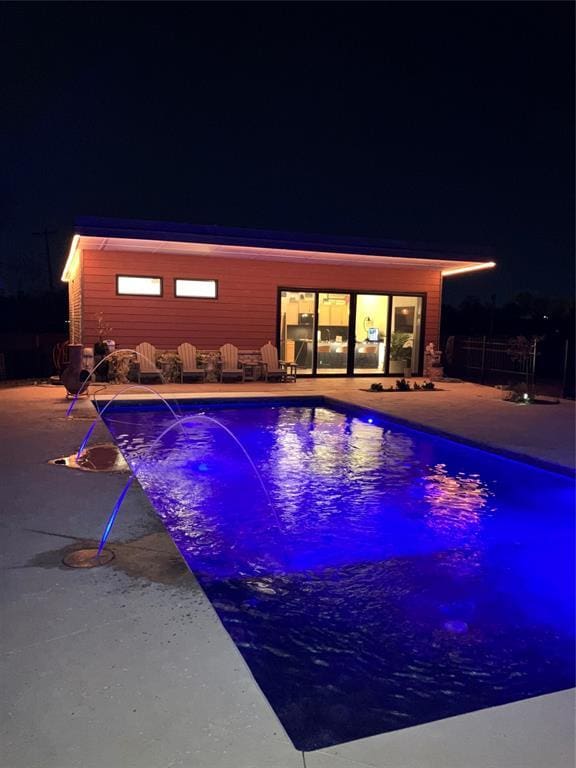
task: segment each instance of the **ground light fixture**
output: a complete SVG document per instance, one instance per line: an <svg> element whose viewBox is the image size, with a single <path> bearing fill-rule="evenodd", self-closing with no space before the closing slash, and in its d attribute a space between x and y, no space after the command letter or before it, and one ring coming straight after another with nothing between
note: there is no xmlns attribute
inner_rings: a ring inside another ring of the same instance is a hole
<svg viewBox="0 0 576 768"><path fill-rule="evenodd" d="M92 568L102 566L111 562L115 556L111 550L105 548L101 551L97 548L85 548L72 551L65 556L62 561L65 566L72 568Z"/></svg>

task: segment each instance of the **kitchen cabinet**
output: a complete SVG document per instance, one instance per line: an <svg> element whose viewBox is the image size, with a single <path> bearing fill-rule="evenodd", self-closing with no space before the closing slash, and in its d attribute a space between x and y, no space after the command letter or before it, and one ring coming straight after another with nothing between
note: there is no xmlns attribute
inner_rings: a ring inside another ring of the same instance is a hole
<svg viewBox="0 0 576 768"><path fill-rule="evenodd" d="M286 307L286 321L287 325L298 325L299 306L297 302L289 302Z"/></svg>
<svg viewBox="0 0 576 768"><path fill-rule="evenodd" d="M344 304L339 304L337 305L332 305L330 308L331 319L330 324L334 326L348 326L348 306Z"/></svg>
<svg viewBox="0 0 576 768"><path fill-rule="evenodd" d="M331 315L330 310L331 306L322 302L319 305L319 324L327 326L331 324Z"/></svg>

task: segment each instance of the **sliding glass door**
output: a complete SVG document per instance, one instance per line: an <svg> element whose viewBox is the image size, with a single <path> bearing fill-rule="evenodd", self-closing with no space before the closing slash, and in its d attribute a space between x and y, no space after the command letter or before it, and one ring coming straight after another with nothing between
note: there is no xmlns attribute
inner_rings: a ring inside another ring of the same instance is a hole
<svg viewBox="0 0 576 768"><path fill-rule="evenodd" d="M283 288L280 292L279 335L281 360L297 363L299 375L407 375L418 373L421 356L421 331L423 308L423 297L375 293L311 291Z"/></svg>
<svg viewBox="0 0 576 768"><path fill-rule="evenodd" d="M316 292L290 291L281 291L280 302L280 358L285 361L298 364L298 374L313 374L313 361L315 330Z"/></svg>
<svg viewBox="0 0 576 768"><path fill-rule="evenodd" d="M346 374L348 369L348 352L350 309L350 295L335 293L318 293L318 321L316 370L317 374L341 375Z"/></svg>
<svg viewBox="0 0 576 768"><path fill-rule="evenodd" d="M385 365L388 334L389 297L385 295L367 294L358 294L356 300L354 359L354 374L382 374L385 370Z"/></svg>
<svg viewBox="0 0 576 768"><path fill-rule="evenodd" d="M393 296L392 301L392 309L390 321L390 349L389 374L395 374L409 375L418 371L420 355L420 336L422 305L422 298L411 296Z"/></svg>

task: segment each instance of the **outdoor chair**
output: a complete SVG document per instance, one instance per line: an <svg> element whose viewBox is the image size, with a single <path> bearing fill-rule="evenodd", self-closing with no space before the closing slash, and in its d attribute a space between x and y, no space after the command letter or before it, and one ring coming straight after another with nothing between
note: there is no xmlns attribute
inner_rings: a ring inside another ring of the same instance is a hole
<svg viewBox="0 0 576 768"><path fill-rule="evenodd" d="M266 382L270 379L275 379L283 382L296 380L296 372L297 366L293 363L287 363L278 359L278 349L269 342L261 347L260 352L264 369L264 375Z"/></svg>
<svg viewBox="0 0 576 768"><path fill-rule="evenodd" d="M239 364L238 357L238 347L228 343L220 347L219 376L220 382L223 382L224 378L232 378L239 377L245 382L245 372L243 367Z"/></svg>
<svg viewBox="0 0 576 768"><path fill-rule="evenodd" d="M157 377L164 383L164 376L162 370L156 366L155 362L156 356L156 350L154 346L146 341L136 346L137 358L136 362L137 370L138 383L141 383L142 378Z"/></svg>
<svg viewBox="0 0 576 768"><path fill-rule="evenodd" d="M196 347L187 342L182 344L178 348L178 354L182 362L180 371L182 384L185 376L193 379L200 379L201 381L205 381L207 372L205 368L198 367L197 362L197 352Z"/></svg>

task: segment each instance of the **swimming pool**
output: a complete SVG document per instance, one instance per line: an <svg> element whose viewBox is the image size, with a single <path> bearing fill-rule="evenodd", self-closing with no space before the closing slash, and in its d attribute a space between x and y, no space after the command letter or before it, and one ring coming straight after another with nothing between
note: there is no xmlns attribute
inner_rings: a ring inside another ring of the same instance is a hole
<svg viewBox="0 0 576 768"><path fill-rule="evenodd" d="M199 581L297 749L310 750L563 689L574 686L574 484L571 478L399 425L375 413L328 408L322 399L304 401L179 404L181 412L193 418L156 439L174 420L160 405L114 403L105 414L106 422L171 536ZM240 441L254 467L230 434Z"/></svg>

